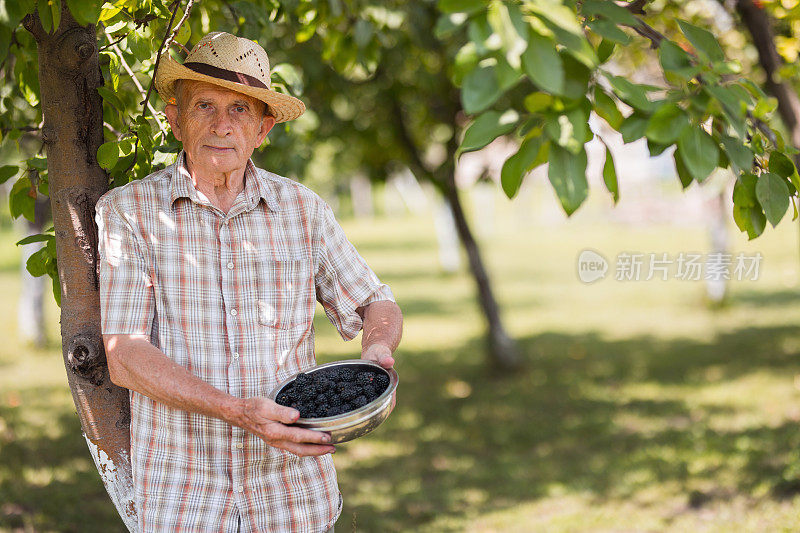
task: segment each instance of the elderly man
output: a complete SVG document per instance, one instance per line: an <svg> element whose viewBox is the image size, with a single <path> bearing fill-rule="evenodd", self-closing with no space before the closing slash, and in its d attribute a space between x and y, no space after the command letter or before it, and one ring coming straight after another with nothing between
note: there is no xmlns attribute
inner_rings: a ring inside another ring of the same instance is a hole
<svg viewBox="0 0 800 533"><path fill-rule="evenodd" d="M172 131L184 146L174 165L109 192L96 204L99 235L102 325L111 379L131 391L131 456L139 525L142 531L296 531L321 532L331 530L342 508L327 434L291 426L299 417L297 410L278 405L265 397L282 379L315 365L313 316L317 299L344 339L352 339L363 328L361 357L391 368L402 329L402 316L388 287L381 283L347 240L328 206L305 186L255 167L250 158L276 122L291 120L305 111L301 101L270 90L269 59L257 43L221 32L204 36L181 65L165 56L155 79Z"/></svg>

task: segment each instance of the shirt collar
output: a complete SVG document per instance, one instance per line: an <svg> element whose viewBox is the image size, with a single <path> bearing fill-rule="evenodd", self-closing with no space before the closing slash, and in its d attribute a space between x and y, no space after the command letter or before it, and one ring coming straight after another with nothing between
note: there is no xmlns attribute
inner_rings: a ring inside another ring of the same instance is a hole
<svg viewBox="0 0 800 533"><path fill-rule="evenodd" d="M263 199L270 210L277 211L279 206L275 193L267 183L267 179L261 174L252 161L248 160L245 172L245 185L244 194L248 210L255 208L259 199ZM201 199L199 191L195 187L188 170L185 159L185 152L181 150L173 166L170 189L170 203L174 204L179 198L188 198L197 203L204 203Z"/></svg>

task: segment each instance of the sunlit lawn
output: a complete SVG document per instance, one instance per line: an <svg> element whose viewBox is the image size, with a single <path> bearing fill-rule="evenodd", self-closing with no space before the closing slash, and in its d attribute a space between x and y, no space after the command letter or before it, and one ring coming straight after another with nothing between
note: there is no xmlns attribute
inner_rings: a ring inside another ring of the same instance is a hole
<svg viewBox="0 0 800 533"><path fill-rule="evenodd" d="M732 251L764 254L758 281L733 281L727 305L713 311L706 305L702 281L615 281L613 265L619 252L668 253L707 251L703 227L624 226L587 215L565 224L544 224L525 216L525 210L499 199L493 232L481 237L508 329L518 341L527 366L507 378L490 374L483 351L483 321L474 303L472 279L464 273L449 275L440 273L431 216L379 217L371 222L345 221L346 231L381 277L390 283L406 315L404 341L398 356L401 382L395 414L372 435L340 447L336 457L345 506L336 531L767 531L800 529L800 323L797 227L787 222L751 243L735 237ZM112 531L121 529L80 437L57 345L41 353L18 345L14 319L18 291L13 245L0 245L0 303L2 343L0 360L0 530ZM585 247L601 252L612 264L606 279L587 286L578 280L575 260ZM357 356L358 343L343 343L321 315L317 319L320 360ZM57 317L52 312L52 334L57 334Z"/></svg>

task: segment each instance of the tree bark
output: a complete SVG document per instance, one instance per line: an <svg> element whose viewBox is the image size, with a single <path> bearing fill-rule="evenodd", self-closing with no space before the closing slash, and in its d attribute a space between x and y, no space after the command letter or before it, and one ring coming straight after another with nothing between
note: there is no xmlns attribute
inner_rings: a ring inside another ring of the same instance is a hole
<svg viewBox="0 0 800 533"><path fill-rule="evenodd" d="M454 173L451 172L445 183L444 192L445 197L452 210L459 237L466 252L470 269L477 286L479 303L487 320L488 329L487 338L490 358L498 370L509 370L518 368L521 363L516 343L507 333L502 323L499 308L492 289L489 277L484 265L477 242L474 237L463 210L455 180Z"/></svg>
<svg viewBox="0 0 800 533"><path fill-rule="evenodd" d="M96 161L96 153L103 139L102 101L96 89L103 84L94 26L79 26L67 9L67 2L62 2L61 23L54 32L46 33L36 12L27 16L22 23L37 41L41 103L44 121L42 134L47 150L49 189L55 230L61 299L61 322L62 350L68 380L86 440L104 484L122 519L132 531L136 526L136 511L134 506L130 459L130 412L128 391L110 382L101 335L97 264L97 233L94 221L95 203L108 188L108 177Z"/></svg>
<svg viewBox="0 0 800 533"><path fill-rule="evenodd" d="M425 176L441 193L451 208L460 240L467 254L469 264L478 292L478 300L487 322L488 353L490 362L497 370L507 370L520 368L521 360L516 342L508 335L502 323L498 305L493 292L488 274L484 266L479 247L474 237L462 207L455 179L454 159L457 146L455 135L447 142L447 156L444 163L434 171L428 170L405 122L403 111L397 97L392 97L391 102L396 134L408 153L410 169L420 177ZM457 131L457 125L453 123L453 132Z"/></svg>

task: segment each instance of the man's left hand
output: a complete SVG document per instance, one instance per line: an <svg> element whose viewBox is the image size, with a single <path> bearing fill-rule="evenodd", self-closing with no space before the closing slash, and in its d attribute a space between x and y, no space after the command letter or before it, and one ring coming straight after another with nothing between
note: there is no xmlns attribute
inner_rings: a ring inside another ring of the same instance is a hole
<svg viewBox="0 0 800 533"><path fill-rule="evenodd" d="M362 350L362 359L370 360L376 362L385 368L392 368L395 362L390 348L380 343L374 343Z"/></svg>

